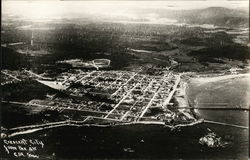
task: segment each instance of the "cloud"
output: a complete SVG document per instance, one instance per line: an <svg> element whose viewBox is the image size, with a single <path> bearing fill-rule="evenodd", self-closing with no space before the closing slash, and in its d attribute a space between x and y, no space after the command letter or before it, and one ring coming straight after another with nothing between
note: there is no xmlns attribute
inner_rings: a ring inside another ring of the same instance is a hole
<svg viewBox="0 0 250 160"><path fill-rule="evenodd" d="M15 15L25 19L28 19L33 21L46 20L60 19L67 18L81 18L87 16L91 18L97 17L108 18L115 18L113 19L125 18L133 20L139 19L143 16L150 21L167 21L169 20L165 19L158 19L159 17L153 17L157 15L156 10L187 10L204 8L216 6L217 7L238 8L242 8L248 6L248 1L229 1L221 0L197 1L183 0L181 1L31 1L33 2L25 1L3 1L2 11L3 15ZM140 10L145 10L143 11L149 15L141 15L137 11Z"/></svg>

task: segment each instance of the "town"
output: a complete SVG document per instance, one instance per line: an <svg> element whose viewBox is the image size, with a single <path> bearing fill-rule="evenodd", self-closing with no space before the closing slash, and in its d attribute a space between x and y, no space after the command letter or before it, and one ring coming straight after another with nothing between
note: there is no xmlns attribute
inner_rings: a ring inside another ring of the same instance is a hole
<svg viewBox="0 0 250 160"><path fill-rule="evenodd" d="M128 123L153 123L173 126L181 124L189 124L197 121L188 107L188 103L185 101L184 84L181 79L181 74L175 74L168 68L154 68L154 74L147 73L149 68L142 67L131 71L114 71L116 70L106 71L92 70L85 72L79 69L73 69L58 76L53 78L53 80L36 74L27 70L23 72L40 83L56 90L60 93L67 95L67 97L61 97L58 95L47 95L47 99L33 99L27 103L10 101L6 102L31 107L36 107L57 111L66 118L64 120L76 120L84 123L82 124L96 124L100 125ZM4 83L6 84L10 81L18 81L15 72L9 73L5 75L9 77ZM27 129L31 127L27 125ZM177 109L181 106L182 109ZM1 71L4 73L8 71Z"/></svg>

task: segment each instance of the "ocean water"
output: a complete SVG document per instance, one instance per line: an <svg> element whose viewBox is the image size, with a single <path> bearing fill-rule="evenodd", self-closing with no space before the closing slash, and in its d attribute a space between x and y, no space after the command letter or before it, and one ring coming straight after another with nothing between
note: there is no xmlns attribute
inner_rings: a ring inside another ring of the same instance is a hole
<svg viewBox="0 0 250 160"><path fill-rule="evenodd" d="M44 149L36 153L42 158L63 158L67 159L98 158L146 158L183 159L191 158L192 159L230 159L246 159L248 156L248 139L241 139L240 137L246 136L246 131L238 130L231 128L202 123L191 127L184 127L180 129L174 130L158 125L133 125L121 126L99 127L64 127L42 131L31 134L16 137L11 139L17 139L24 138L29 139L33 138L44 141ZM220 135L224 135L222 139L227 139L227 141L232 141L230 145L224 148L209 148L200 144L199 143L199 138L203 136L207 133L207 128L210 128ZM224 136L229 133L231 136Z"/></svg>

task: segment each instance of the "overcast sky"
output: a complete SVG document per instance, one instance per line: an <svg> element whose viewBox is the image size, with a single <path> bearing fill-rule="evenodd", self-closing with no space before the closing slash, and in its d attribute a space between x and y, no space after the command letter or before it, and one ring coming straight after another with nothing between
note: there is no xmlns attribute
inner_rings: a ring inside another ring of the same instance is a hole
<svg viewBox="0 0 250 160"><path fill-rule="evenodd" d="M249 4L249 1L238 0L234 1L217 0L197 1L186 0L182 1L178 0L179 1L3 1L2 6L2 11L3 15L7 14L16 16L17 15L21 17L33 20L45 19L68 18L77 16L81 16L85 14L92 15L98 15L116 17L123 16L131 18L136 18L136 15L133 11L140 9L157 9L176 10L180 10L197 9L211 7L221 7L232 8L237 9L248 8Z"/></svg>

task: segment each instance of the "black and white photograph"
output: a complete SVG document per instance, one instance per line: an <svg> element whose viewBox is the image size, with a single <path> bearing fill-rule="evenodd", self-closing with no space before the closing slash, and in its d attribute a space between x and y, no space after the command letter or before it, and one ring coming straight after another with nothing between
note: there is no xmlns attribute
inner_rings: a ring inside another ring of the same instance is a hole
<svg viewBox="0 0 250 160"><path fill-rule="evenodd" d="M249 0L109 0L1 0L1 96L0 119L1 130L0 145L0 159L7 160L17 159L24 160L32 159L53 160L111 159L165 159L175 160L180 159L205 160L249 160L249 120L250 98L250 54L249 31Z"/></svg>

